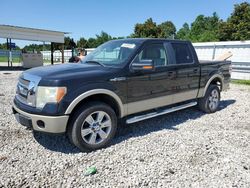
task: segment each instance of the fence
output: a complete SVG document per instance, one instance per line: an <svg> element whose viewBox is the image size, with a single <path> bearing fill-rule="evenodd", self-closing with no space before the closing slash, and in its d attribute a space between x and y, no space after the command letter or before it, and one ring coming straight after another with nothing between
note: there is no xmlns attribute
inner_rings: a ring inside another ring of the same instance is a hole
<svg viewBox="0 0 250 188"><path fill-rule="evenodd" d="M230 58L228 59L232 61L232 78L235 79L241 79L250 80L250 41L231 41L227 42L215 42L197 43L193 43L194 46L199 59L202 60L212 60L229 51L234 55Z"/></svg>
<svg viewBox="0 0 250 188"><path fill-rule="evenodd" d="M62 57L62 53L58 50L56 50L56 52L55 50L53 54L54 58L54 61L61 62ZM41 52L43 55L43 59L46 61L50 61L51 59L51 51L41 51ZM72 56L72 51L70 50L64 50L64 58L65 62L68 62L69 60ZM93 48L89 48L84 50L88 51L87 52L87 54L93 51L95 49Z"/></svg>

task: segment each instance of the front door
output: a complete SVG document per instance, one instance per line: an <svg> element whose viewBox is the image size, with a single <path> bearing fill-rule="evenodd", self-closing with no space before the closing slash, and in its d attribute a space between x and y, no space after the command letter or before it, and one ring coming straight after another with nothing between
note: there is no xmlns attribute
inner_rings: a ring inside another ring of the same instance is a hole
<svg viewBox="0 0 250 188"><path fill-rule="evenodd" d="M173 103L173 89L175 86L175 82L171 82L175 77L174 67L168 66L170 59L167 54L167 50L165 46L162 42L152 42L145 45L141 51L134 60L133 62L140 63L141 60L153 60L155 68L156 69L149 72L139 72L141 71L135 72L131 71L131 72L127 79L128 83L128 102L127 106L128 114L130 114L147 110L156 108L167 105Z"/></svg>

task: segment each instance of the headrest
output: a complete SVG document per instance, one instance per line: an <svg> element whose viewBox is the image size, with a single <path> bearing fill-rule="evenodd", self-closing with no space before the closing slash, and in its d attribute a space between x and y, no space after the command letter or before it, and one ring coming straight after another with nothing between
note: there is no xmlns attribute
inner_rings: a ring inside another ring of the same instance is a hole
<svg viewBox="0 0 250 188"><path fill-rule="evenodd" d="M160 49L158 48L147 48L145 49L144 50L142 56L143 59L159 59L161 57L160 53Z"/></svg>

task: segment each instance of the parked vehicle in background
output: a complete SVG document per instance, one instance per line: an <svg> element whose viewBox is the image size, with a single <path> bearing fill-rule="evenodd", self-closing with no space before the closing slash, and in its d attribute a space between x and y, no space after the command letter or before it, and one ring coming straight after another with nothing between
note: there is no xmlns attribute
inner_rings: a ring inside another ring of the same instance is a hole
<svg viewBox="0 0 250 188"><path fill-rule="evenodd" d="M125 39L110 41L100 46L84 58L83 63L49 66L27 70L20 76L14 101L13 108L17 121L26 126L30 126L36 131L51 133L67 133L71 142L83 151L95 150L107 146L116 133L118 119L123 119L129 124L193 106L198 105L203 112L214 113L218 108L220 100L220 92L229 88L231 61L205 61L199 62L192 44L188 41L157 39Z"/></svg>

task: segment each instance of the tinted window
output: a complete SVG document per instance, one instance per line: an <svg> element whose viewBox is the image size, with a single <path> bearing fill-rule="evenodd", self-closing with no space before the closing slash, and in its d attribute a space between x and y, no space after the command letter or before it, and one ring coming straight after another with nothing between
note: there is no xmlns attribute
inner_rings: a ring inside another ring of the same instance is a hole
<svg viewBox="0 0 250 188"><path fill-rule="evenodd" d="M137 58L138 58L140 63L140 60L149 60L147 59L153 60L156 67L162 66L166 66L167 64L167 58L164 46L162 45L164 44L149 44L151 45L147 45L140 53Z"/></svg>
<svg viewBox="0 0 250 188"><path fill-rule="evenodd" d="M181 43L172 43L172 45L175 55L174 53L176 60L176 64L186 64L193 63L193 59L192 54L188 45L189 44Z"/></svg>

